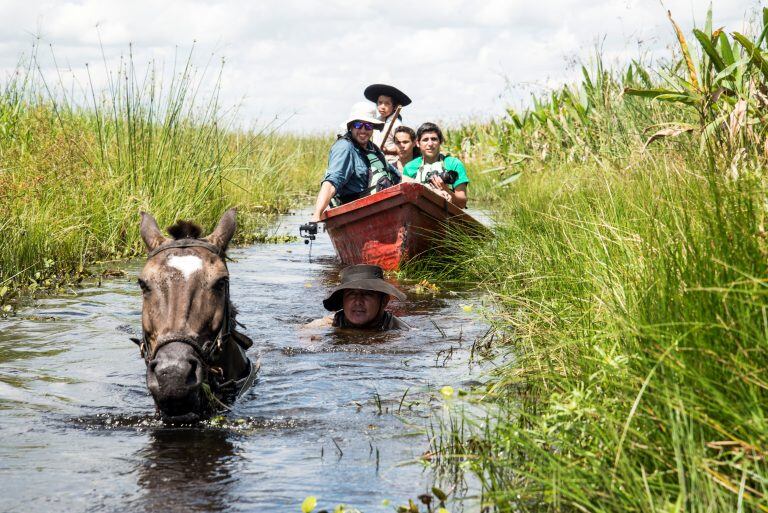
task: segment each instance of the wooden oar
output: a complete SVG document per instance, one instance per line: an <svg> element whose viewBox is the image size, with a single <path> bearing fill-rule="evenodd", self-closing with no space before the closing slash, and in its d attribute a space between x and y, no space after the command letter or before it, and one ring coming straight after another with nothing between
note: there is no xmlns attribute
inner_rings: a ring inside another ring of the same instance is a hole
<svg viewBox="0 0 768 513"><path fill-rule="evenodd" d="M392 127L397 119L401 110L402 106L398 105L393 114L392 120L389 124L382 140L382 151Z"/></svg>

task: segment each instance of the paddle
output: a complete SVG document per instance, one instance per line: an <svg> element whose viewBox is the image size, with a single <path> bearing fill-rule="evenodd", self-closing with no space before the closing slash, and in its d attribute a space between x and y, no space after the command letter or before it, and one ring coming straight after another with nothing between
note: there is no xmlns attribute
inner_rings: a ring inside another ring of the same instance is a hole
<svg viewBox="0 0 768 513"><path fill-rule="evenodd" d="M386 131L384 134L382 141L382 146L381 150L383 151L387 139L392 127L397 119L402 108L402 106L398 105L393 114L392 120L387 127Z"/></svg>

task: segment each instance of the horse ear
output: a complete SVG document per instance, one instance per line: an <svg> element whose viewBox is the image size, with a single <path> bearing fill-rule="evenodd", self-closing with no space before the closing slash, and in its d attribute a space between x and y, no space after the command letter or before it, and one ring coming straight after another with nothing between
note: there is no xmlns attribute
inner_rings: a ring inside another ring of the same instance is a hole
<svg viewBox="0 0 768 513"><path fill-rule="evenodd" d="M236 208L231 208L224 213L214 231L203 239L220 248L222 251L226 251L228 244L235 232L236 228Z"/></svg>
<svg viewBox="0 0 768 513"><path fill-rule="evenodd" d="M155 219L151 215L141 211L141 221L140 230L141 236L148 250L151 251L163 244L167 239L162 234Z"/></svg>

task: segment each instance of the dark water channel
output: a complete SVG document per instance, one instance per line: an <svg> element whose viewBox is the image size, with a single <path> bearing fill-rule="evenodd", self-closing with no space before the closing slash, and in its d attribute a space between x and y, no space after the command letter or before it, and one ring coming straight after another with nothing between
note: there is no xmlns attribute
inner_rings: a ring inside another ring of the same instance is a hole
<svg viewBox="0 0 768 513"><path fill-rule="evenodd" d="M115 511L298 511L305 496L314 495L325 509L342 502L365 511L393 511L393 506L428 490L433 481L431 471L418 461L428 445L424 430L432 410L441 407L439 387L449 384L459 388L470 379L469 350L486 328L461 306L479 301L473 293L441 290L436 295L418 294L416 284L402 283L409 300L394 304L394 310L416 329L410 332L360 336L341 335L330 329L307 331L301 325L326 313L320 304L328 287L336 282L339 268L325 233L313 244L313 262L308 264L307 247L299 242L251 246L230 251L231 294L249 334L256 342L250 354L260 354L262 367L259 383L237 403L224 424L185 428L167 427L158 422L144 382L144 365L129 337L140 325L141 300L135 278L143 262L126 265L127 276L78 290L75 295L50 297L0 323L0 511L26 512ZM285 216L279 230L293 234L305 216Z"/></svg>

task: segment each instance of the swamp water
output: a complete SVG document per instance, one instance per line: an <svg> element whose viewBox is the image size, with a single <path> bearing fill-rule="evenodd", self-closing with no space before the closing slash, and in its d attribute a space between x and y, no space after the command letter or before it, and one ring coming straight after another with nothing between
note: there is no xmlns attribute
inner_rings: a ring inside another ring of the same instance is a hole
<svg viewBox="0 0 768 513"><path fill-rule="evenodd" d="M438 389L445 384L461 388L470 378L470 347L487 328L461 306L479 301L472 292L419 293L415 284L399 284L409 297L404 303L392 302L390 308L416 329L412 331L369 335L340 334L331 329L305 330L302 324L326 314L321 302L328 288L337 283L339 267L327 235L321 234L312 246L312 261L308 263L308 249L301 241L230 249L231 296L255 344L248 354L261 356L260 381L236 403L223 422L191 427L166 427L154 418L154 406L145 385L145 366L130 338L140 329L141 295L135 281L143 260L127 265L127 276L77 290L75 295L45 298L9 319L0 320L0 512L144 511L177 512L299 511L303 499L310 494L318 497L318 510L343 503L366 512L388 511L432 487L433 475L419 460L428 446L425 430L433 409L442 407ZM282 217L280 233L294 234L306 215Z"/></svg>

